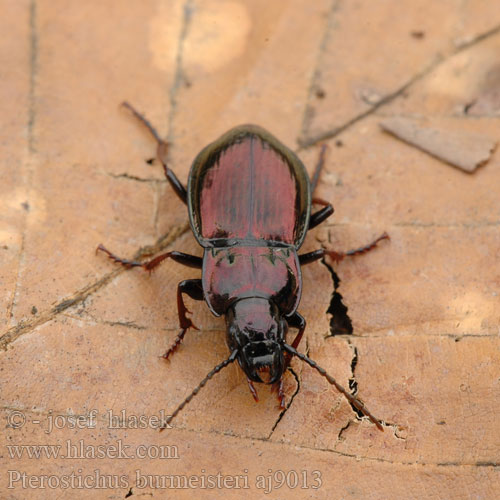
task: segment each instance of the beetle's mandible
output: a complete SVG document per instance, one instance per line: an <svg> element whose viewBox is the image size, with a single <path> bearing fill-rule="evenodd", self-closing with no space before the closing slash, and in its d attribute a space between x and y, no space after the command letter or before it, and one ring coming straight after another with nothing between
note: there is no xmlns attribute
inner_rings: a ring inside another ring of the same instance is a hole
<svg viewBox="0 0 500 500"><path fill-rule="evenodd" d="M322 248L302 255L297 254L309 229L314 228L334 212L331 203L312 197L324 160L324 147L311 181L302 162L293 152L265 130L255 125L244 125L233 128L201 151L192 164L186 189L166 163L167 145L147 120L128 104L123 104L144 124L157 141L157 156L163 166L166 177L177 195L187 206L193 234L204 250L203 258L175 251L163 253L148 261L135 261L119 258L100 244L98 250L105 252L111 259L127 268L138 267L151 271L167 258L202 271L202 278L185 280L178 284L177 297L180 332L163 357L168 358L178 347L189 328L196 328L187 314L183 299L183 292L196 300L204 300L215 316L225 315L227 344L232 354L212 370L166 420L164 428L215 374L236 360L245 372L252 395L258 400L253 382L273 384L277 387L280 406L284 407L283 376L292 356L297 357L315 369L342 393L352 405L364 414L382 431L382 426L361 401L342 387L326 371L297 349L307 323L297 311L302 289L301 266L328 256L337 261L347 256L357 255L371 250L380 240L389 238L386 232L366 246L343 253ZM291 343L286 342L289 326L299 330ZM312 214L312 203L320 204L322 208Z"/></svg>

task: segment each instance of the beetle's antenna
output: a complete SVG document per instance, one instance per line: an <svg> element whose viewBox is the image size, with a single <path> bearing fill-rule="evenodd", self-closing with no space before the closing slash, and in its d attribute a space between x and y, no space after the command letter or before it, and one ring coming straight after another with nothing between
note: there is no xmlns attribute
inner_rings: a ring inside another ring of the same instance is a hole
<svg viewBox="0 0 500 500"><path fill-rule="evenodd" d="M157 156L164 168L166 174L169 169L166 163L166 156L168 148L168 143L163 140L159 135L157 131L149 121L131 105L127 101L122 102L122 106L126 108L141 122L154 138L157 143Z"/></svg>
<svg viewBox="0 0 500 500"><path fill-rule="evenodd" d="M224 368L235 361L239 350L234 350L228 358L222 362L212 369L193 391L185 399L176 409L166 420L164 424L160 428L160 432L164 430L172 421L177 415L193 398L206 384L213 376L219 372Z"/></svg>
<svg viewBox="0 0 500 500"><path fill-rule="evenodd" d="M121 105L131 111L134 116L142 123L158 143L162 143L164 141L160 137L158 133L151 123L140 113L132 106L128 102L124 101Z"/></svg>
<svg viewBox="0 0 500 500"><path fill-rule="evenodd" d="M384 431L383 427L381 423L366 407L363 402L358 399L345 390L340 384L313 360L309 358L305 355L299 352L291 346L283 342L283 346L286 351L302 360L318 371L321 375L325 377L330 384L335 386L338 391L342 393L351 404L358 410L368 417L376 425L379 430Z"/></svg>
<svg viewBox="0 0 500 500"><path fill-rule="evenodd" d="M319 158L312 177L311 180L311 193L314 193L318 183L322 168L323 168L325 161L325 154L327 149L327 145L323 144L321 147Z"/></svg>

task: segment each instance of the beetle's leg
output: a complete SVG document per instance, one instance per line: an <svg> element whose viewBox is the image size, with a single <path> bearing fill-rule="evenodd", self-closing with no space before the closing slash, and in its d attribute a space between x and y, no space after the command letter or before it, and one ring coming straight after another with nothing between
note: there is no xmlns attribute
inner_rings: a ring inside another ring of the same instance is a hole
<svg viewBox="0 0 500 500"><path fill-rule="evenodd" d="M300 255L299 260L300 265L304 265L313 262L322 258L326 255L328 256L337 262L339 262L345 258L362 254L367 252L375 248L378 242L384 239L390 239L389 235L385 231L383 234L370 243L362 247L344 252L338 252L331 250L324 249L320 249L315 251Z"/></svg>
<svg viewBox="0 0 500 500"><path fill-rule="evenodd" d="M186 315L187 312L191 313L185 306L181 293L185 293L195 300L203 301L203 291L201 279L188 279L190 280L185 280L179 283L177 290L177 301L179 321L181 330L170 347L163 356L166 360L177 349L188 329L191 327L198 330L198 329Z"/></svg>
<svg viewBox="0 0 500 500"><path fill-rule="evenodd" d="M368 244L363 246L356 249L353 249L343 253L339 253L331 250L325 250L325 254L337 262L340 262L344 257L349 256L349 257L358 255L366 253L371 250L375 248L378 242L385 239L390 239L389 235L385 231L384 233Z"/></svg>
<svg viewBox="0 0 500 500"><path fill-rule="evenodd" d="M314 173L311 180L311 192L313 193L315 190L317 186L322 168L323 168L325 160L325 153L327 149L326 143L325 145L324 143L321 147L319 158L315 168Z"/></svg>
<svg viewBox="0 0 500 500"><path fill-rule="evenodd" d="M324 208L313 214L311 216L308 229L312 229L318 225L331 215L332 215L334 211L333 206L329 203L321 199L317 198L313 198L313 203L324 205ZM319 158L311 181L311 192L314 193L318 183L321 171L324 165L325 161L325 154L327 147L326 145L322 145L320 152Z"/></svg>
<svg viewBox="0 0 500 500"><path fill-rule="evenodd" d="M278 399L280 404L280 408L283 409L285 408L285 397L283 383L283 377L281 377L279 382L278 389Z"/></svg>
<svg viewBox="0 0 500 500"><path fill-rule="evenodd" d="M288 325L299 329L299 331L291 345L296 349L300 342L306 327L306 321L303 316L296 312L289 318L287 318Z"/></svg>
<svg viewBox="0 0 500 500"><path fill-rule="evenodd" d="M133 267L141 267L145 270L151 272L165 259L170 258L177 262L190 267L201 269L202 267L202 258L176 251L168 252L161 254L150 260L142 262L120 258L108 250L101 244L97 247L96 252L101 251L105 252L113 261L122 265L126 268L129 269Z"/></svg>
<svg viewBox="0 0 500 500"><path fill-rule="evenodd" d="M258 394L253 384L253 381L251 380L247 377L247 382L251 393L256 403L257 402L259 401Z"/></svg>
<svg viewBox="0 0 500 500"><path fill-rule="evenodd" d="M186 189L171 169L167 165L166 159L168 147L168 143L161 139L155 128L151 124L148 120L127 102L123 102L122 105L132 112L135 117L144 125L157 142L157 157L160 161L162 163L165 175L168 181L180 199L187 205L187 193Z"/></svg>
<svg viewBox="0 0 500 500"><path fill-rule="evenodd" d="M330 205L331 204L327 201L321 198L317 197L313 197L312 199L312 203L321 205L326 206Z"/></svg>
<svg viewBox="0 0 500 500"><path fill-rule="evenodd" d="M287 318L287 322L289 326L296 328L299 330L291 345L296 349L300 342L306 327L306 321L303 316L296 312L289 318ZM287 368L289 364L291 359L291 355L289 353L285 353L285 368Z"/></svg>
<svg viewBox="0 0 500 500"><path fill-rule="evenodd" d="M187 205L187 190L177 177L173 171L169 168L166 162L166 152L168 147L167 143L163 142L158 144L157 155L161 162L164 170L165 176L177 195L183 203Z"/></svg>
<svg viewBox="0 0 500 500"><path fill-rule="evenodd" d="M285 398L283 382L283 376L282 378L281 376L279 381L273 384L271 391L277 390L277 396L279 403L280 410L285 408Z"/></svg>
<svg viewBox="0 0 500 500"><path fill-rule="evenodd" d="M300 329L291 345L296 348L300 342L306 327L306 320L297 311L288 318L286 320L289 326ZM277 390L277 395L279 403L280 408L283 409L285 408L285 396L283 386L283 377L281 377L279 381L273 384L272 391ZM285 352L285 371L288 367L292 356L287 352Z"/></svg>
<svg viewBox="0 0 500 500"><path fill-rule="evenodd" d="M334 209L332 205L326 201L314 198L312 203L316 203L324 205L324 207L310 216L308 231L321 223L334 213Z"/></svg>
<svg viewBox="0 0 500 500"><path fill-rule="evenodd" d="M325 253L325 249L319 249L314 251L305 254L299 255L299 262L301 266L305 265L320 259L324 257Z"/></svg>

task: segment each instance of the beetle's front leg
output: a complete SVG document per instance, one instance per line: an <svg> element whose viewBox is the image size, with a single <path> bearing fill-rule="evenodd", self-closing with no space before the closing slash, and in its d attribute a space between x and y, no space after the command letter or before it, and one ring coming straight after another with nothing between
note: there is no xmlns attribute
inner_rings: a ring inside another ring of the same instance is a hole
<svg viewBox="0 0 500 500"><path fill-rule="evenodd" d="M253 381L248 377L247 376L247 381L249 389L256 403L257 402L259 401L258 394L253 384Z"/></svg>
<svg viewBox="0 0 500 500"><path fill-rule="evenodd" d="M286 405L285 404L285 397L283 381L283 376L281 376L279 380L273 384L271 391L274 392L276 389L277 393L277 397L279 404L280 409L284 409Z"/></svg>
<svg viewBox="0 0 500 500"><path fill-rule="evenodd" d="M203 299L202 279L191 279L185 280L179 283L177 290L177 301L179 321L181 330L170 347L163 356L166 360L177 349L188 329L191 327L198 330L198 329L185 314L190 312L185 305L182 297L182 293L185 293L195 300L202 301Z"/></svg>
<svg viewBox="0 0 500 500"><path fill-rule="evenodd" d="M362 254L367 252L375 248L378 242L384 239L391 239L385 231L383 234L370 243L362 247L344 252L337 252L332 250L322 249L300 255L299 260L300 265L304 265L313 262L322 258L326 255L333 259L334 261L339 262L345 258Z"/></svg>
<svg viewBox="0 0 500 500"><path fill-rule="evenodd" d="M296 312L295 311L287 320L288 325L295 328L299 330L291 345L296 349L300 342L306 327L306 321L303 316ZM285 368L289 368L288 367L292 356L285 352Z"/></svg>
<svg viewBox="0 0 500 500"><path fill-rule="evenodd" d="M299 330L294 340L291 345L296 349L300 342L306 327L306 320L297 311L288 318L286 320L289 326L296 328ZM272 391L277 390L277 396L279 403L280 408L283 409L285 408L285 397L283 385L283 377L281 377L279 381L273 384ZM291 359L291 354L285 353L285 371L288 367Z"/></svg>
<svg viewBox="0 0 500 500"><path fill-rule="evenodd" d="M296 312L289 318L287 318L288 325L292 327L297 328L299 331L291 345L296 349L300 342L306 327L306 321L303 316Z"/></svg>

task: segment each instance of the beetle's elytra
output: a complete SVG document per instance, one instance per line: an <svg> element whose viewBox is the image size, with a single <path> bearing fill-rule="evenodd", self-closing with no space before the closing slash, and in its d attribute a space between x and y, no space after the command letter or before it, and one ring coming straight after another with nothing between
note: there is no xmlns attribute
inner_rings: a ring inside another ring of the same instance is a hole
<svg viewBox="0 0 500 500"><path fill-rule="evenodd" d="M99 244L98 248L116 262L128 268L139 267L151 271L167 258L202 271L202 278L185 280L178 284L177 297L180 332L163 357L168 358L177 348L190 327L196 328L187 314L183 299L183 292L196 300L204 300L215 316L225 315L227 333L226 338L231 355L211 371L166 420L165 427L215 374L236 360L245 372L252 395L258 400L253 382L276 384L280 406L284 408L283 374L294 355L314 368L342 393L352 405L366 415L382 431L382 425L355 396L349 393L311 359L296 350L306 327L305 319L297 312L302 289L301 266L328 256L338 261L345 257L370 251L381 239L388 239L386 232L367 246L344 253L321 249L301 255L297 254L308 230L318 225L333 213L333 205L312 197L323 162L323 150L311 183L304 166L297 156L268 132L256 125L244 125L233 128L201 151L192 164L186 189L166 163L166 144L143 116L126 103L126 107L138 117L156 139L158 145L157 156L162 163L166 177L179 198L188 206L189 218L193 234L204 250L203 258L175 251L168 252L144 262L121 259ZM291 343L285 342L289 326L299 331ZM312 202L324 206L311 214Z"/></svg>

